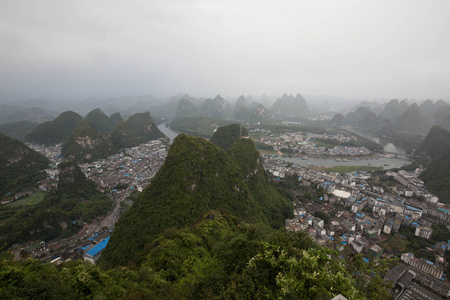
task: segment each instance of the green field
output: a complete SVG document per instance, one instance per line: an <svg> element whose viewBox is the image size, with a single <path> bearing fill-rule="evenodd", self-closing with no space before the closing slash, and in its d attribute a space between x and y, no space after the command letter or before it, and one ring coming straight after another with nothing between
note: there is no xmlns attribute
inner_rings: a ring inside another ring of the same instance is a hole
<svg viewBox="0 0 450 300"><path fill-rule="evenodd" d="M42 192L38 192L30 196L14 202L9 203L8 206L12 207L16 207L28 205L35 205L39 203L43 200L46 193Z"/></svg>
<svg viewBox="0 0 450 300"><path fill-rule="evenodd" d="M385 254L386 253L390 253L398 256L402 253L406 252L410 250L409 248L410 242L406 239L401 238L397 236L388 236L390 237L386 240L378 244L384 249Z"/></svg>
<svg viewBox="0 0 450 300"><path fill-rule="evenodd" d="M324 167L323 171L328 172L336 172L342 174L347 172L360 171L375 171L384 169L382 167L368 166L333 166L335 167L325 168Z"/></svg>

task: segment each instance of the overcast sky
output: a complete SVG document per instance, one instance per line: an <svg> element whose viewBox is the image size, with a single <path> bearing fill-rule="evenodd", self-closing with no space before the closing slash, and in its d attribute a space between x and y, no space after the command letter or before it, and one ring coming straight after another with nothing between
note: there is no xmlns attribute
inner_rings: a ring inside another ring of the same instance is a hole
<svg viewBox="0 0 450 300"><path fill-rule="evenodd" d="M328 95L351 98L405 98L450 100L450 0L387 1L335 0L327 1L201 0L84 1L44 0L35 1L3 0L0 7L0 94L40 97L74 98L135 95L169 96L181 92L198 97L213 97L217 94L227 97L252 94L258 96L262 94L279 95L285 92L315 95Z"/></svg>

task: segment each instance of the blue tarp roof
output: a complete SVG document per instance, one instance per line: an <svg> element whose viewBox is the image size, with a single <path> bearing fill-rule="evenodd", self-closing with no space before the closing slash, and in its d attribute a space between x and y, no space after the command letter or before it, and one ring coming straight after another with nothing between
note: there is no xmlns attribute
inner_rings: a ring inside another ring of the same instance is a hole
<svg viewBox="0 0 450 300"><path fill-rule="evenodd" d="M104 240L87 252L87 255L95 256L96 255L104 249L107 245L110 237L108 237Z"/></svg>
<svg viewBox="0 0 450 300"><path fill-rule="evenodd" d="M406 205L407 209L415 211L420 211L422 210L411 206L407 206Z"/></svg>

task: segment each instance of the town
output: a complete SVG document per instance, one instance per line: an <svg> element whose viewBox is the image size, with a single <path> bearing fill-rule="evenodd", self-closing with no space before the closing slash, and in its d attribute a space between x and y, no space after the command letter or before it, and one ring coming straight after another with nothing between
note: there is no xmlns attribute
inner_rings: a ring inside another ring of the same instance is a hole
<svg viewBox="0 0 450 300"><path fill-rule="evenodd" d="M339 251L362 254L366 262L382 257L391 258L400 257L401 261L388 273L387 278L396 283L396 294L403 295L423 294L432 299L438 299L427 288L440 295L450 296L450 286L446 277L446 250L450 247L449 240L436 241L434 232L438 227L449 233L450 207L440 203L438 197L428 192L424 184L418 177L423 170L370 171L328 172L319 167L303 167L295 163L285 161L278 155L283 153L283 149L291 149L296 153L321 156L331 155L360 157L374 154L369 148L340 146L329 148L317 145L317 141L336 140L339 144L357 140L355 136L290 132L278 135L258 130L251 132L252 138L258 143L270 146L273 150L262 153L264 167L272 176L275 182L294 179L301 188L293 192L302 200L294 203L294 218L285 221L286 231L306 231L319 245ZM110 235L121 216L132 204L134 199L150 182L164 162L168 152L168 146L165 140L159 139L128 149L104 159L79 165L88 178L94 181L99 189L108 195L114 203L113 208L106 217L85 224L77 234L68 238L49 241L35 241L22 245L17 244L11 247L17 258L25 253L43 261L55 263L80 259L94 263L108 243ZM57 164L63 160L60 154L61 146L49 147L28 145L51 160L51 168L47 170L48 177L40 183L39 190L46 191L56 186ZM396 245L411 237L420 241L420 246L403 248L411 250L403 252Z"/></svg>
<svg viewBox="0 0 450 300"><path fill-rule="evenodd" d="M251 131L251 135L253 135L257 132L261 132L265 134L256 140L265 145L272 147L274 151L279 151L280 153L299 154L314 156L367 156L373 154L373 152L364 146L357 147L344 145L345 146L333 146L333 144L343 144L356 141L359 139L352 135L345 135L341 133L333 134L329 134L327 133L321 134L305 132L285 132L279 135L272 133L269 131L261 131L257 129Z"/></svg>
<svg viewBox="0 0 450 300"><path fill-rule="evenodd" d="M96 183L98 188L109 196L113 203L111 212L105 218L94 220L90 223L85 223L82 228L76 235L62 239L55 239L47 242L41 241L34 241L24 244L15 244L10 249L17 259L24 255L28 255L44 262L56 263L66 261L81 259L94 263L108 243L110 234L114 229L115 224L121 216L132 204L133 200L150 182L164 162L167 155L168 147L165 139L159 139L131 148L125 149L120 153L98 161L80 164L82 170L88 178ZM46 156L51 162L51 168L46 170L48 177L39 183L39 190L46 191L57 186L57 165L64 160L60 155L61 145L48 147L29 144L30 147ZM28 191L22 195L32 194L37 191Z"/></svg>
<svg viewBox="0 0 450 300"><path fill-rule="evenodd" d="M415 250L421 257L417 257L411 252L400 253L402 264L397 265L388 275L389 279L400 284L406 290L398 289L410 296L416 293L428 295L429 299L438 299L424 288L410 283L412 278L441 295L450 296L450 286L445 274L446 262L445 252L450 246L449 241L445 240L432 243L433 229L445 225L445 231L449 231L450 207L439 202L438 197L427 192L418 176L422 170L418 169L411 172L400 170L396 172L389 171L383 176L375 176L368 172L349 172L342 174L331 172L327 173L318 168L306 168L293 164L289 164L273 155L263 155L265 167L279 181L294 176L304 187L313 187L319 191L315 198L295 204L294 219L285 220L286 230L305 231L320 245L341 251L347 250L363 254L367 260L382 257L394 257L397 253L391 247L392 242L410 238L429 241L425 247ZM383 180L390 180L388 185ZM405 232L411 234L405 237Z"/></svg>

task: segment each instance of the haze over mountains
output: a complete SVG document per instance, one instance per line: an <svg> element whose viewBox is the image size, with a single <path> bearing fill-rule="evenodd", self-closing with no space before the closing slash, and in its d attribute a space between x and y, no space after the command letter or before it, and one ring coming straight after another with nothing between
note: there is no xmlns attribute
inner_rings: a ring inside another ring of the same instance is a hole
<svg viewBox="0 0 450 300"><path fill-rule="evenodd" d="M431 127L435 124L445 128L450 129L450 105L443 100L433 101L429 99L419 104L415 102L411 103L406 99L400 100L394 99L383 105L363 102L356 106L354 111L347 113L342 123L345 124L353 124L363 128L372 129L394 130L400 132L425 135Z"/></svg>

